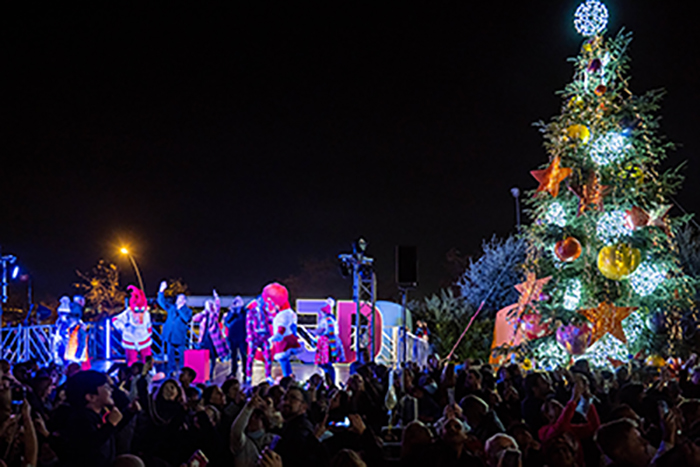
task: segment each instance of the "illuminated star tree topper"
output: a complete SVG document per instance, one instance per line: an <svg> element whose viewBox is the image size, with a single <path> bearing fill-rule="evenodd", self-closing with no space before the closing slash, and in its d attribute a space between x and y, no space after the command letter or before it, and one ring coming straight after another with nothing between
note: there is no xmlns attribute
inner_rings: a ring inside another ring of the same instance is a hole
<svg viewBox="0 0 700 467"><path fill-rule="evenodd" d="M606 28L608 20L608 10L604 4L597 0L588 0L577 7L575 14L574 25L578 33L586 37L594 36L600 33Z"/></svg>

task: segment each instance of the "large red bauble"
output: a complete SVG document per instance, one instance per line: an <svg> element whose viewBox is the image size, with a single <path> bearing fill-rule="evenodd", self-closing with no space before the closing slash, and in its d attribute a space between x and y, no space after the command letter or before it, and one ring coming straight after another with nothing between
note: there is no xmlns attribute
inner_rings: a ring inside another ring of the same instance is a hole
<svg viewBox="0 0 700 467"><path fill-rule="evenodd" d="M520 322L520 326L524 336L527 340L532 340L540 338L550 334L548 323L542 323L540 314L536 313L528 313L523 315Z"/></svg>
<svg viewBox="0 0 700 467"><path fill-rule="evenodd" d="M582 250L581 244L576 238L572 237L566 237L566 238L556 243L554 251L556 255L560 260L568 262L578 259L581 254Z"/></svg>

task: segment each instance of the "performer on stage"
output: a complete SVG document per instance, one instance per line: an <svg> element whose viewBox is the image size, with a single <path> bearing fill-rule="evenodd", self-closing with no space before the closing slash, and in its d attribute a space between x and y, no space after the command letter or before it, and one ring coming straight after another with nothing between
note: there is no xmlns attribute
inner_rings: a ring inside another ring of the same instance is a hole
<svg viewBox="0 0 700 467"><path fill-rule="evenodd" d="M67 296L60 297L60 304L57 310L58 315L55 324L54 333L52 341L52 350L54 361L60 365L65 365L64 357L70 334L69 323L71 312L71 299Z"/></svg>
<svg viewBox="0 0 700 467"><path fill-rule="evenodd" d="M150 314L146 297L143 291L131 285L126 288L130 293L132 297L126 299L126 309L112 319L113 327L121 332L122 340L122 346L125 350L127 366L131 366L134 362L139 361L144 364L147 357L152 355L151 346L152 327Z"/></svg>
<svg viewBox="0 0 700 467"><path fill-rule="evenodd" d="M258 298L250 302L246 307L247 314L246 315L247 355L245 371L246 383L249 387L252 380L253 363L257 349L261 350L265 367L265 375L269 382L272 380L271 375L271 352L269 340L272 326L271 317L261 295Z"/></svg>
<svg viewBox="0 0 700 467"><path fill-rule="evenodd" d="M316 331L316 335L318 336L315 363L323 370L333 383L335 383L335 372L333 364L343 362L345 359L343 346L338 333L337 321L333 313L335 301L329 297L325 306L321 308L321 313L319 313Z"/></svg>
<svg viewBox="0 0 700 467"><path fill-rule="evenodd" d="M178 371L183 366L184 354L188 341L188 332L192 315L191 309L186 306L187 302L187 297L183 294L178 294L174 305L165 300L164 292L167 288L167 282L162 280L157 299L159 306L167 312L167 318L163 327L162 336L163 341L168 344L167 355L168 360L167 365L167 373L171 374Z"/></svg>
<svg viewBox="0 0 700 467"><path fill-rule="evenodd" d="M266 286L263 290L262 296L265 303L277 311L272 324L273 334L269 342L274 343L273 356L281 365L283 376L292 376L292 370L290 359L293 355L300 353L302 349L298 341L297 332L297 317L295 312L291 308L288 301L288 292L286 288L278 283L273 283Z"/></svg>
<svg viewBox="0 0 700 467"><path fill-rule="evenodd" d="M70 304L70 315L82 321L84 307L86 302L84 296L80 295L74 295L73 300Z"/></svg>
<svg viewBox="0 0 700 467"><path fill-rule="evenodd" d="M194 316L193 322L199 323L199 348L208 350L210 355L210 379L213 379L217 357L223 357L229 354L227 343L222 334L219 322L220 306L220 298L215 289L213 292L214 300L206 300L204 311Z"/></svg>
<svg viewBox="0 0 700 467"><path fill-rule="evenodd" d="M59 364L64 366L70 363L79 363L83 369L89 369L89 365L87 351L87 335L84 323L78 317L73 311L71 301L69 297L65 296L60 299L60 304L58 310L58 318L56 322L52 345L54 360Z"/></svg>
<svg viewBox="0 0 700 467"><path fill-rule="evenodd" d="M243 300L240 296L236 296L232 302L227 313L224 318L224 323L227 329L227 335L229 347L231 354L231 370L230 377L236 377L238 369L238 355L240 353L241 365L244 369L247 362L246 353L246 312Z"/></svg>

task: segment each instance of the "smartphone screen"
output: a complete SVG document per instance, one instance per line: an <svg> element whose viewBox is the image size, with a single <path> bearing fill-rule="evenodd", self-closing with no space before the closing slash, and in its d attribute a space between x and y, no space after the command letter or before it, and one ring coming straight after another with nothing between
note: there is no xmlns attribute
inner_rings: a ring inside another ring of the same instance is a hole
<svg viewBox="0 0 700 467"><path fill-rule="evenodd" d="M345 417L343 421L333 422L330 423L332 427L333 426L338 427L342 427L346 428L350 426L350 422L348 417Z"/></svg>

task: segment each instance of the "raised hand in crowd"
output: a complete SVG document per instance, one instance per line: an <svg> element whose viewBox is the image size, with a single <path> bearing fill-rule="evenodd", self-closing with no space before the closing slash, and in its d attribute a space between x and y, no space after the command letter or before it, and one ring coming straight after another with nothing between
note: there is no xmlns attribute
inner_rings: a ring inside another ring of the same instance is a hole
<svg viewBox="0 0 700 467"><path fill-rule="evenodd" d="M266 447L263 451L258 462L258 466L263 467L282 467L283 465L282 458L277 453L270 449L271 448Z"/></svg>

